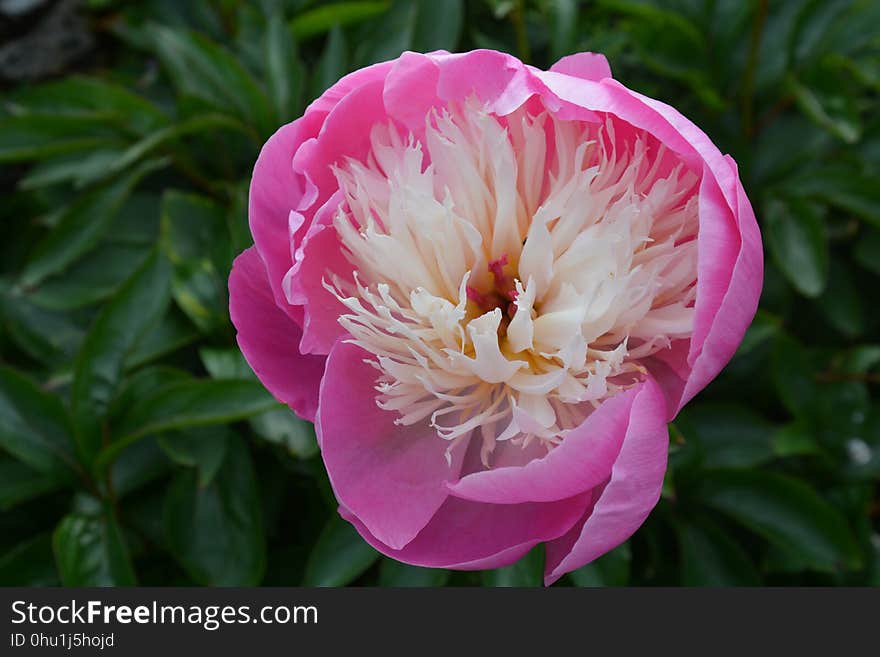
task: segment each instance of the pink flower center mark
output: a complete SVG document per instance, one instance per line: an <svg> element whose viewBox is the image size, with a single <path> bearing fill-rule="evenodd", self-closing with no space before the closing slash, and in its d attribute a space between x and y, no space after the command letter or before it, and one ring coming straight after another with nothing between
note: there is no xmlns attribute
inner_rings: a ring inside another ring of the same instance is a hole
<svg viewBox="0 0 880 657"><path fill-rule="evenodd" d="M507 326L516 313L516 307L515 302L518 296L518 292L515 285L515 278L507 274L504 269L508 264L508 255L505 253L500 257L488 263L487 268L493 279L493 287L486 292L481 292L471 285L466 286L467 298L477 306L480 315L492 311L497 308L502 310L503 318L498 333L503 336L506 332Z"/></svg>

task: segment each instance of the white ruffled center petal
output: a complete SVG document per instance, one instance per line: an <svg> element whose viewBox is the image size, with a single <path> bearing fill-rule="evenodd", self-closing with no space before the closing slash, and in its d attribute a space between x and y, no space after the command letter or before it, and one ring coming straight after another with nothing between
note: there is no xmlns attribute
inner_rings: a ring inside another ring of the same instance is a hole
<svg viewBox="0 0 880 657"><path fill-rule="evenodd" d="M543 112L535 115L523 108L504 118L496 117L474 101L428 117L423 142L401 136L393 126L377 126L371 135L372 149L366 161L345 160L333 169L345 198L333 222L355 274L353 284L329 271L325 284L348 309L339 319L352 341L375 356L379 407L398 414L397 423L430 422L451 448L480 426L486 464L497 441L526 445L537 439L551 449L603 399L637 382L646 370L639 362L692 333L697 270L697 177L652 137L609 119L603 124L563 121Z"/></svg>

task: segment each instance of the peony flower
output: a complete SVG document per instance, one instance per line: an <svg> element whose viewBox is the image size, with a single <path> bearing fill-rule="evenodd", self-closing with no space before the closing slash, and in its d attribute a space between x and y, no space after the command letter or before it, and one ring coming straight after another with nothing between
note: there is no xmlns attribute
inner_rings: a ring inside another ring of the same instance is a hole
<svg viewBox="0 0 880 657"><path fill-rule="evenodd" d="M230 309L242 351L265 387L302 417L315 422L321 453L342 514L378 551L408 564L458 569L496 568L512 563L538 543L546 543L546 584L622 543L640 526L659 498L667 460L667 422L720 371L733 354L754 314L762 282L762 247L755 219L731 158L721 154L704 133L669 106L629 90L614 80L604 56L584 53L564 58L545 73L497 51L408 54L348 74L310 105L303 117L281 128L262 149L252 177L249 214L255 245L237 257L230 279Z"/></svg>

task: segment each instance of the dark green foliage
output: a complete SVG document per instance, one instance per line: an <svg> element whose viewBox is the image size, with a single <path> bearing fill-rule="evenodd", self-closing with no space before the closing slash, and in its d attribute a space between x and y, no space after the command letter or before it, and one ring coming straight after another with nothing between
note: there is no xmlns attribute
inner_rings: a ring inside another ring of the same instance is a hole
<svg viewBox="0 0 880 657"><path fill-rule="evenodd" d="M541 584L544 553L540 546L513 566L485 573L458 573L410 567L378 556L338 514L311 427L264 391L238 352L228 314L227 279L234 255L250 245L246 200L250 173L261 146L277 127L300 116L308 102L348 71L411 50L502 48L543 69L565 54L585 50L605 52L620 82L678 107L735 160L763 231L767 269L761 308L739 351L719 378L686 407L671 428L670 464L661 501L644 526L624 545L562 579L558 585L878 585L880 581L880 277L880 4L872 0L595 0L388 0L317 2L312 0L84 2L101 49L59 78L8 87L0 106L0 177L4 234L0 255L0 585L232 585L535 586Z"/></svg>

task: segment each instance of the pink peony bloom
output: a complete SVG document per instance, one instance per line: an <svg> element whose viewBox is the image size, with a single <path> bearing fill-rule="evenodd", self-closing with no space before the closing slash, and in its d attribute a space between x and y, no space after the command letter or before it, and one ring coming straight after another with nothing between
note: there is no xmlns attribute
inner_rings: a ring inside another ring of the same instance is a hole
<svg viewBox="0 0 880 657"><path fill-rule="evenodd" d="M302 417L315 421L324 462L343 514L378 551L409 564L458 569L496 568L512 563L538 543L545 542L547 584L621 544L639 527L658 500L667 463L667 423L732 357L756 309L763 276L760 233L732 159L721 154L705 134L671 107L627 89L613 79L604 56L585 53L566 57L544 73L508 55L486 50L460 54L410 54L345 76L266 143L256 164L250 191L250 225L256 245L237 257L230 280L231 312L240 347L263 384Z"/></svg>

